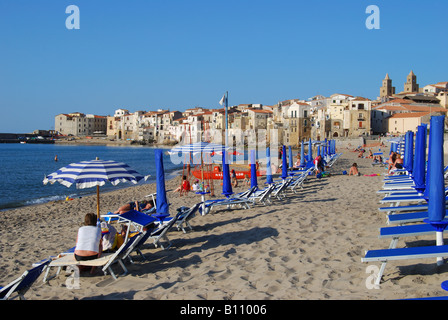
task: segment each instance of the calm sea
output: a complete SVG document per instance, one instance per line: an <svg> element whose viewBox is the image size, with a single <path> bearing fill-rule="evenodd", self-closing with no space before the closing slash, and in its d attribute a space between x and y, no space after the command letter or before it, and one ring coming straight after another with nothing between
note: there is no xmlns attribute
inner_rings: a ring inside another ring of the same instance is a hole
<svg viewBox="0 0 448 320"><path fill-rule="evenodd" d="M138 146L127 147L111 146L79 146L32 144L0 144L0 210L13 208L64 199L68 196L77 197L95 193L97 189L78 189L74 186L68 188L58 183L43 185L43 180L45 176L68 164L81 161L92 160L98 157L103 160L110 160L123 161L143 175L152 175L147 181L142 181L138 184L155 182L156 171L154 161L154 148ZM164 156L165 175L167 179L174 178L182 169L182 165L174 165L170 160L169 156ZM121 183L114 187L110 183L100 188L104 191L114 190L134 185L130 183ZM57 154L59 161L53 161Z"/></svg>

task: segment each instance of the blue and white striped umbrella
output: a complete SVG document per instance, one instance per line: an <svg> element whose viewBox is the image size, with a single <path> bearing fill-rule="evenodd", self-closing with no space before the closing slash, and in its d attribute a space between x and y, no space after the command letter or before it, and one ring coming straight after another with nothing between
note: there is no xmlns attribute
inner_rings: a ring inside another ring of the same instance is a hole
<svg viewBox="0 0 448 320"><path fill-rule="evenodd" d="M70 164L45 177L43 183L46 184L48 183L53 184L57 182L67 187L71 187L74 183L77 189L91 188L97 186L103 186L108 181L114 186L121 182L131 182L136 184L145 177L130 167L126 163L109 160L92 160L90 161L84 161Z"/></svg>
<svg viewBox="0 0 448 320"><path fill-rule="evenodd" d="M74 183L77 189L82 189L86 188L97 187L97 213L99 219L99 187L109 182L114 186L121 182L129 182L136 184L143 179L146 179L150 176L144 176L139 173L130 167L126 163L109 160L101 160L97 159L95 160L78 162L70 164L45 177L43 181L44 185L58 182L67 187L71 187Z"/></svg>
<svg viewBox="0 0 448 320"><path fill-rule="evenodd" d="M192 152L190 153L200 152L205 153L220 152L224 152L227 148L223 145L211 143L201 142L185 145L175 147L170 150L171 153L185 153Z"/></svg>

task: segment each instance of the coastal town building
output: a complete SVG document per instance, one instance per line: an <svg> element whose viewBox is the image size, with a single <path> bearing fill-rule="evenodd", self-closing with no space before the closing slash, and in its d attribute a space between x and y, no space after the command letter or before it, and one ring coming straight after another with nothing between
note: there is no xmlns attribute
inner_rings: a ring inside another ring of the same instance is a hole
<svg viewBox="0 0 448 320"><path fill-rule="evenodd" d="M106 134L107 130L107 117L90 114L85 114L78 112L67 114L59 114L55 116L55 132L58 132L58 134L67 136L70 135L83 137L88 136L98 135L102 135Z"/></svg>
<svg viewBox="0 0 448 320"><path fill-rule="evenodd" d="M415 123L429 123L427 115L439 115L446 114L447 110L439 105L433 104L417 103L409 99L396 98L377 106L372 109L372 130L374 134L379 134L394 133L392 134L404 133L408 130L416 131ZM404 127L406 130L402 131Z"/></svg>
<svg viewBox="0 0 448 320"><path fill-rule="evenodd" d="M384 79L383 79L381 88L380 89L380 96L381 100L385 101L389 97L394 95L395 93L395 87L392 86L392 80L390 79L388 74L387 73Z"/></svg>
<svg viewBox="0 0 448 320"><path fill-rule="evenodd" d="M419 91L419 86L417 83L417 77L413 72L411 69L411 71L407 77L406 82L404 85L404 92L407 93L418 93Z"/></svg>
<svg viewBox="0 0 448 320"><path fill-rule="evenodd" d="M408 130L416 130L416 123L426 123L432 114L445 114L448 108L448 82L440 82L426 85L421 88L417 82L417 77L412 70L408 75L402 91L398 93L392 85L392 80L387 72L380 88L380 96L375 100L353 95L336 93L329 96L317 95L306 100L298 99L288 99L273 105L265 105L258 103L247 103L227 107L227 113L224 108L212 109L198 106L181 111L172 111L165 109L159 109L155 111L139 111L131 112L126 108L117 109L112 116L86 115L78 112L55 115L55 129L59 134L76 136L105 135L110 139L140 141L164 144L189 143L203 141L221 143L225 141L227 124L227 136L233 144L237 142L246 145L251 141L265 141L269 143L274 139L279 143L298 147L302 140L321 140L328 138L367 136L373 134L399 134Z"/></svg>

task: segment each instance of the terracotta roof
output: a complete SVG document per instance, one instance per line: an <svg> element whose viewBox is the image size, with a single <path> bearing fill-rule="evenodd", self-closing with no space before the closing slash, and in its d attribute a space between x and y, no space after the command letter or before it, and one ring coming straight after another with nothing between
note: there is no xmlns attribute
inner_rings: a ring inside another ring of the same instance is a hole
<svg viewBox="0 0 448 320"><path fill-rule="evenodd" d="M272 114L273 112L269 110L265 110L253 109L249 109L249 111L252 111L256 113L261 113Z"/></svg>
<svg viewBox="0 0 448 320"><path fill-rule="evenodd" d="M407 113L397 113L391 116L389 119L394 118L415 118L422 117L426 115L430 114L430 112L411 112Z"/></svg>
<svg viewBox="0 0 448 320"><path fill-rule="evenodd" d="M356 97L351 101L370 101L372 100L362 97L358 96Z"/></svg>
<svg viewBox="0 0 448 320"><path fill-rule="evenodd" d="M385 103L385 104L390 103L408 103L406 104L412 103L412 100L399 98L394 98L396 99L390 100L390 101Z"/></svg>

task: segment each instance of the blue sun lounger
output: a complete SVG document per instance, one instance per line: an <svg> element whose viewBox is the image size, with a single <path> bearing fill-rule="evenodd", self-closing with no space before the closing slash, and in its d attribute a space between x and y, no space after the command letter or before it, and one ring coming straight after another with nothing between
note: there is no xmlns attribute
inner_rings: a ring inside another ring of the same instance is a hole
<svg viewBox="0 0 448 320"><path fill-rule="evenodd" d="M47 268L51 260L47 259L31 269L26 271L18 278L11 282L7 285L3 287L0 287L0 300L9 300L14 293L16 293L20 300L25 300L24 295L28 290L35 282L41 274L45 268ZM16 297L12 297L13 300Z"/></svg>
<svg viewBox="0 0 448 320"><path fill-rule="evenodd" d="M381 281L385 268L387 262L390 261L403 260L422 259L429 258L448 257L448 245L444 245L442 246L431 246L419 247L399 248L389 249L371 250L367 251L364 258L361 258L361 262L382 262L382 265L376 277L375 281L375 285L379 285Z"/></svg>
<svg viewBox="0 0 448 320"><path fill-rule="evenodd" d="M387 224L404 224L408 223L421 222L425 219L428 218L428 211L416 211L418 212L413 212L397 214L389 215L387 216L388 218Z"/></svg>

